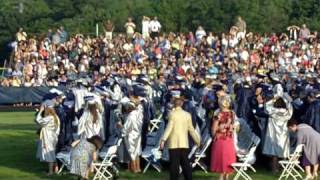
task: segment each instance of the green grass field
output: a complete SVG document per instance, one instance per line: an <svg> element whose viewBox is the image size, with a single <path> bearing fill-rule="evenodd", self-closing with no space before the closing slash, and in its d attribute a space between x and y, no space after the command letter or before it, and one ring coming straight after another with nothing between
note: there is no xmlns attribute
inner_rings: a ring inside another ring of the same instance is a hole
<svg viewBox="0 0 320 180"><path fill-rule="evenodd" d="M36 127L34 123L34 112L1 112L0 115L0 180L27 179L33 180L40 179L49 179L60 180L77 179L69 174L61 175L57 175L50 177L46 176L46 171L47 165L38 161L35 157L36 149L36 142L37 138L36 131ZM130 179L141 180L157 179L161 180L168 179L168 171L165 170L163 173L159 173L150 168L146 174L141 174L135 175L130 173L125 170L121 170L119 179L121 180ZM252 176L254 180L273 180L278 178L265 170L258 169L258 172ZM217 179L217 174L210 173L206 174L201 171L194 171L194 179L209 179L207 180Z"/></svg>

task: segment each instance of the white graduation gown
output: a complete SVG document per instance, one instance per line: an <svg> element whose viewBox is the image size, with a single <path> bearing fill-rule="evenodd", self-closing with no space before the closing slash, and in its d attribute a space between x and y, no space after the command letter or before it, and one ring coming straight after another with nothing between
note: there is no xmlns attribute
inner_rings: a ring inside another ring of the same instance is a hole
<svg viewBox="0 0 320 180"><path fill-rule="evenodd" d="M130 155L131 160L135 160L138 156L140 156L142 151L141 142L142 125L143 121L143 108L140 104L135 111L133 111L129 113L127 117L124 125L122 131L124 137L124 141L127 149Z"/></svg>
<svg viewBox="0 0 320 180"><path fill-rule="evenodd" d="M101 121L102 117L101 113L98 112L98 118L96 122L97 123L93 123L93 117L91 113L87 110L85 110L79 121L78 130L78 134L80 137L80 139L85 138L89 138L96 135L101 136L101 131L102 123L101 125L102 119Z"/></svg>
<svg viewBox="0 0 320 180"><path fill-rule="evenodd" d="M58 118L58 124L54 124L54 117L52 116L42 117L40 112L37 116L36 118L36 122L41 126L40 137L39 142L38 140L37 157L41 160L39 161L50 162L55 162L56 160L55 154L56 146L56 145L58 141L58 137L60 130L60 121Z"/></svg>
<svg viewBox="0 0 320 180"><path fill-rule="evenodd" d="M266 105L266 111L269 115L269 118L267 128L267 132L263 149L263 154L284 158L288 157L290 152L289 153L290 148L289 143L289 136L288 132L287 123L290 119L292 115L293 111L292 105L285 99L284 99L286 103L286 109L278 108L274 108L273 103L272 101L267 102Z"/></svg>

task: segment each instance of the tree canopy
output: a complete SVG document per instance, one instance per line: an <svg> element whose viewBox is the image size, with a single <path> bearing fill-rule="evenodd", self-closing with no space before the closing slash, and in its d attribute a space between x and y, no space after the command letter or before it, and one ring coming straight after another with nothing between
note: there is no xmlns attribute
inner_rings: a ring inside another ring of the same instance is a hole
<svg viewBox="0 0 320 180"><path fill-rule="evenodd" d="M165 31L179 31L186 32L195 30L197 26L202 25L207 31L221 32L226 31L234 24L236 16L240 15L247 22L247 26L250 31L259 32L278 32L285 31L286 26L294 24L299 25L306 23L311 29L316 30L320 28L320 1L316 0L228 0L89 0L0 0L0 54L4 56L5 47L8 42L14 39L17 28L22 27L30 34L45 33L50 28L56 28L60 26L64 26L66 30L72 34L77 32L88 33L95 33L95 23L101 24L107 19L111 19L114 23L115 27L115 31L124 31L123 26L128 16L132 17L138 28L137 30L141 29L141 21L143 15L150 16L157 16L162 24Z"/></svg>

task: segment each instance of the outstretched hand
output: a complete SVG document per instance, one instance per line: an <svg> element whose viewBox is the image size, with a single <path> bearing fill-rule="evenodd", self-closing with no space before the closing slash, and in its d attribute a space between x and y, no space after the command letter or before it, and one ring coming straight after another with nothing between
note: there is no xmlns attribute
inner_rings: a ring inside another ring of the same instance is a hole
<svg viewBox="0 0 320 180"><path fill-rule="evenodd" d="M164 149L165 141L161 140L160 146L160 150L163 150Z"/></svg>

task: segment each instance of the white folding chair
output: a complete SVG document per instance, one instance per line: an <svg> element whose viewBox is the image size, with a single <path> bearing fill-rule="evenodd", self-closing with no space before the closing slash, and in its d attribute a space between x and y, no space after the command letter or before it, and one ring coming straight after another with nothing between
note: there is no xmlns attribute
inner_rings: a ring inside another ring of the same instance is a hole
<svg viewBox="0 0 320 180"><path fill-rule="evenodd" d="M208 135L204 140L205 142L201 149L199 149L199 150L195 152L195 158L191 165L193 169L194 168L197 166L199 166L206 174L207 172L207 166L202 161L202 159L206 157L206 154L205 153L208 148L210 145L212 141L212 138L209 133ZM191 158L190 155L189 153L189 158ZM192 148L191 153L193 150Z"/></svg>
<svg viewBox="0 0 320 180"><path fill-rule="evenodd" d="M288 160L283 160L279 161L279 164L282 166L283 170L279 178L279 180L284 179L282 178L287 179L290 177L296 180L296 179L301 178L301 179L303 178L302 176L296 168L297 168L303 172L304 172L303 168L298 164L300 163L299 158L301 157L304 145L303 144L299 144L296 148L293 154L290 155Z"/></svg>
<svg viewBox="0 0 320 180"><path fill-rule="evenodd" d="M93 180L95 180L99 179L99 180L103 179L107 179L107 180L112 178L113 176L111 172L107 169L113 166L113 164L112 160L116 157L117 157L117 151L119 146L121 142L121 138L117 143L118 144L109 147L102 161L103 162L99 162L93 163L94 168L96 172L94 177Z"/></svg>
<svg viewBox="0 0 320 180"><path fill-rule="evenodd" d="M145 151L143 152L141 157L145 160L146 160L147 163L143 171L144 174L147 171L150 166L150 165L160 173L161 171L161 167L159 163L158 165L158 163L161 158L161 154L162 155L160 150L159 147L154 148L147 151Z"/></svg>
<svg viewBox="0 0 320 180"><path fill-rule="evenodd" d="M153 133L151 132L155 131L159 129L159 123L163 122L162 121L162 113L161 113L158 118L150 120L149 129L149 133Z"/></svg>
<svg viewBox="0 0 320 180"><path fill-rule="evenodd" d="M147 163L143 171L144 174L148 169L151 166L159 172L161 172L161 167L160 160L163 155L161 151L160 150L160 139L164 131L164 122L160 121L160 122L161 123L157 124L157 128L155 132L150 132L148 133L146 143L147 143L146 146L143 150L141 156ZM161 116L157 119L161 119L162 115L159 115Z"/></svg>
<svg viewBox="0 0 320 180"><path fill-rule="evenodd" d="M66 151L62 151L62 152L57 153L56 157L58 161L60 161L62 164L57 174L61 174L64 168L70 169L70 152Z"/></svg>
<svg viewBox="0 0 320 180"><path fill-rule="evenodd" d="M259 137L255 136L254 136L252 140L253 142L250 149L248 153L244 155L239 155L239 161L241 162L233 163L231 165L233 168L237 173L233 179L236 180L240 178L241 177L245 179L246 180L252 180L252 179L246 172L248 168L252 170L254 172L256 172L255 168L251 165L254 163L255 159L255 152L257 147L260 142L260 141ZM251 160L254 159L253 161Z"/></svg>

